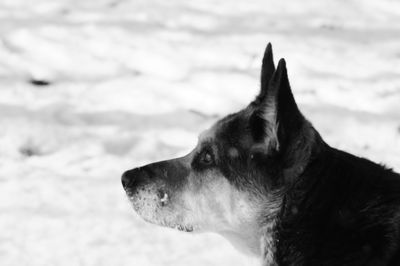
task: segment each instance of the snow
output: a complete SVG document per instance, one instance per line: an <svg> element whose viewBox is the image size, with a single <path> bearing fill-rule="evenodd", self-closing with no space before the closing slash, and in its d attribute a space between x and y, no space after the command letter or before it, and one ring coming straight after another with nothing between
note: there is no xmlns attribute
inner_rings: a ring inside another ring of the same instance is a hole
<svg viewBox="0 0 400 266"><path fill-rule="evenodd" d="M146 224L134 214L120 184L120 176L123 171L146 163L182 155L190 151L197 141L197 135L219 118L244 106L257 94L261 56L267 42L272 42L276 59L286 58L293 91L301 108L329 144L388 165L400 172L400 3L394 0L298 1L268 1L254 0L243 2L212 0L196 1L124 0L57 0L1 0L0 5L0 223L0 264L5 266L96 265L178 266L189 265L257 265L258 261L241 255L223 238L214 234L187 234ZM49 86L34 86L32 81L49 81Z"/></svg>

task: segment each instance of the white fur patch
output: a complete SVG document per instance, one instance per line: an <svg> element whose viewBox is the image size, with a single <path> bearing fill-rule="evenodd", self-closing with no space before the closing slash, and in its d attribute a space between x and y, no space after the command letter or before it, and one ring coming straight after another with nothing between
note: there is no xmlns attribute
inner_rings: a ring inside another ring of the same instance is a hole
<svg viewBox="0 0 400 266"><path fill-rule="evenodd" d="M227 238L236 248L245 253L263 258L263 266L274 265L274 250L273 229L275 221L275 216L280 205L278 201L272 195L270 200L266 194L259 191L255 192L240 190L233 185L217 170L211 170L206 172L199 173L193 172L189 175L185 187L178 191L160 192L162 185L155 183L147 185L141 188L130 198L137 213L143 217L148 222L185 231L205 231L216 232ZM268 222L265 222L264 218L268 216Z"/></svg>
<svg viewBox="0 0 400 266"><path fill-rule="evenodd" d="M156 184L152 184L141 187L134 195L129 197L136 212L146 221L155 224L172 228L175 228L184 231L193 231L194 229L193 225L189 223L186 218L191 216L187 214L187 213L185 208L178 197L178 198L172 201L169 194L165 192L159 195L161 186Z"/></svg>
<svg viewBox="0 0 400 266"><path fill-rule="evenodd" d="M156 214L159 203L159 199L157 195L157 188L155 184L149 185L138 190L135 194L129 197L130 201L131 201L135 211L145 220L149 222L157 223L157 219Z"/></svg>
<svg viewBox="0 0 400 266"><path fill-rule="evenodd" d="M265 104L264 108L263 117L267 122L267 124L265 130L267 136L267 140L266 141L268 146L274 146L278 151L279 149L279 145L278 136L277 134L279 125L277 121L277 117L276 104L274 100L269 99Z"/></svg>

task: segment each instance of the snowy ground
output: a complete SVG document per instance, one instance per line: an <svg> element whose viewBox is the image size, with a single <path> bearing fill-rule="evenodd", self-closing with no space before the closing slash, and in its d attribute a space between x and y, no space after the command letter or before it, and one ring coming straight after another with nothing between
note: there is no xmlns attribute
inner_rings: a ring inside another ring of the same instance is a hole
<svg viewBox="0 0 400 266"><path fill-rule="evenodd" d="M141 266L254 265L254 261L242 256L220 237L212 234L190 235L145 224L131 210L120 184L120 175L126 169L146 163L187 153L195 144L198 133L225 114L245 106L257 93L261 55L267 42L272 42L276 58L286 57L293 90L302 109L330 144L384 163L400 171L400 2L396 0L288 1L244 1L240 2L216 0L189 1L123 0L0 0L0 265L61 266L91 266L130 265ZM50 86L35 86L30 81L48 81Z"/></svg>

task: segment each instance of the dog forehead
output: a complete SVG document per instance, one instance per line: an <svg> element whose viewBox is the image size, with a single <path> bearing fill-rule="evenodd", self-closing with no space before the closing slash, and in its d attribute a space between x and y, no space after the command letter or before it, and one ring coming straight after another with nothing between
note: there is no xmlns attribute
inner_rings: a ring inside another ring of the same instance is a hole
<svg viewBox="0 0 400 266"><path fill-rule="evenodd" d="M202 132L199 136L199 142L200 146L204 143L213 143L217 146L225 150L230 157L238 157L239 150L248 149L254 144L254 140L250 131L249 126L249 113L246 109L236 113L230 114L216 122L212 127Z"/></svg>
<svg viewBox="0 0 400 266"><path fill-rule="evenodd" d="M231 114L219 120L210 127L210 128L203 131L199 134L199 141L202 142L206 142L212 140L213 140L219 136L226 131L229 131L230 125L236 123L235 121L237 120L238 116L237 114Z"/></svg>
<svg viewBox="0 0 400 266"><path fill-rule="evenodd" d="M249 146L253 143L253 139L249 127L249 116L245 109L237 113L228 116L222 119L216 124L215 137L218 142L222 142L229 145L229 146L245 148Z"/></svg>

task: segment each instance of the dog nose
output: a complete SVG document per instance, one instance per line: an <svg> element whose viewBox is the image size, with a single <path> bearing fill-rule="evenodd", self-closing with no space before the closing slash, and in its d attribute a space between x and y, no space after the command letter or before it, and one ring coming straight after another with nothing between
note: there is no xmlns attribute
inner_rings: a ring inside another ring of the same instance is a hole
<svg viewBox="0 0 400 266"><path fill-rule="evenodd" d="M121 176L121 181L124 188L133 188L139 180L146 180L148 177L149 176L146 170L142 168L134 168L136 169L129 170L123 173L122 178Z"/></svg>
<svg viewBox="0 0 400 266"><path fill-rule="evenodd" d="M121 180L122 184L123 187L126 188L131 187L133 185L135 178L135 169L131 170L129 170L122 174Z"/></svg>
<svg viewBox="0 0 400 266"><path fill-rule="evenodd" d="M121 181L124 188L129 187L132 182L133 184L133 179L131 174L132 170L129 170L127 171L122 174Z"/></svg>

